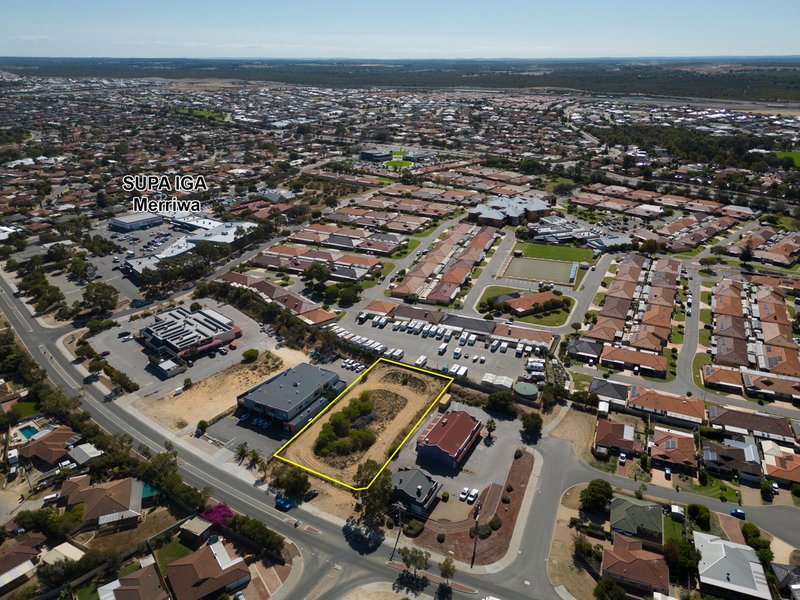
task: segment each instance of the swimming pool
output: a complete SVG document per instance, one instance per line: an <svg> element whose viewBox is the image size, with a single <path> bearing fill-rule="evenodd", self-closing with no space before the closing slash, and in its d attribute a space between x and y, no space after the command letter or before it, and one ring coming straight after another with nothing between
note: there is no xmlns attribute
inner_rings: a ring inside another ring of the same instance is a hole
<svg viewBox="0 0 800 600"><path fill-rule="evenodd" d="M25 425L19 429L20 433L29 439L38 432L37 428L31 425Z"/></svg>

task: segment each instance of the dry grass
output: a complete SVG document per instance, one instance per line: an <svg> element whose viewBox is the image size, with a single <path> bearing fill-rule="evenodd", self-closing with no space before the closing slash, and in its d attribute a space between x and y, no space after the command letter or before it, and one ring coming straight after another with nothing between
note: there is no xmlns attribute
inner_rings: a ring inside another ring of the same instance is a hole
<svg viewBox="0 0 800 600"><path fill-rule="evenodd" d="M95 535L87 544L92 548L101 550L126 549L134 547L177 522L181 517L165 507L155 507L145 511L144 520L138 527L107 534Z"/></svg>
<svg viewBox="0 0 800 600"><path fill-rule="evenodd" d="M448 383L446 379L411 370L388 363L381 362L370 371L366 379L362 377L350 390L308 427L303 433L281 452L281 457L345 483L352 484L358 465L366 460L371 459L382 465L403 435L408 432ZM328 422L332 414L365 391L369 391L375 407L374 418L367 426L377 434L377 440L369 449L343 457L321 458L314 453L313 446L324 424Z"/></svg>
<svg viewBox="0 0 800 600"><path fill-rule="evenodd" d="M551 436L567 440L571 442L575 453L578 459L590 464L595 461L591 451L591 447L594 437L596 416L589 413L580 412L575 410L570 410L563 420L553 430L550 434Z"/></svg>
<svg viewBox="0 0 800 600"><path fill-rule="evenodd" d="M273 352L265 351L260 354L258 359L252 364L236 364L202 381L194 383L191 388L176 396L171 393L161 398L147 396L134 402L134 406L148 416L165 426L175 430L185 427L189 417L192 424L202 420L209 420L235 407L237 395L264 381L267 377L282 368L289 368L308 360L304 353L286 348L282 348Z"/></svg>

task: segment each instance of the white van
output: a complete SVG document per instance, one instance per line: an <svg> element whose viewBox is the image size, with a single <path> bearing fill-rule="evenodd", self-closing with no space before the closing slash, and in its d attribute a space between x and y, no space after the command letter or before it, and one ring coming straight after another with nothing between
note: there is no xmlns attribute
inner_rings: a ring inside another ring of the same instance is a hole
<svg viewBox="0 0 800 600"><path fill-rule="evenodd" d="M459 345L464 346L467 341L469 337L469 335L467 332L463 332L460 337L459 340Z"/></svg>
<svg viewBox="0 0 800 600"><path fill-rule="evenodd" d="M477 338L478 337L474 334L473 334L469 336L468 341L468 345L473 346L475 345Z"/></svg>
<svg viewBox="0 0 800 600"><path fill-rule="evenodd" d="M43 506L48 506L48 505L56 503L59 499L60 497L60 493L55 493L44 497L43 500Z"/></svg>
<svg viewBox="0 0 800 600"><path fill-rule="evenodd" d="M424 367L427 362L427 358L425 355L421 355L415 362L415 366L420 367Z"/></svg>
<svg viewBox="0 0 800 600"><path fill-rule="evenodd" d="M447 348L447 343L443 343L439 346L438 350L438 354L440 355L442 355L446 352Z"/></svg>
<svg viewBox="0 0 800 600"><path fill-rule="evenodd" d="M443 338L445 342L449 342L452 338L454 332L450 329L446 329L444 334L444 338Z"/></svg>
<svg viewBox="0 0 800 600"><path fill-rule="evenodd" d="M461 357L462 351L461 347L456 347L453 353L453 357L454 359L458 359Z"/></svg>
<svg viewBox="0 0 800 600"><path fill-rule="evenodd" d="M500 346L499 349L501 353L506 353L508 349L508 344L507 342L503 342Z"/></svg>

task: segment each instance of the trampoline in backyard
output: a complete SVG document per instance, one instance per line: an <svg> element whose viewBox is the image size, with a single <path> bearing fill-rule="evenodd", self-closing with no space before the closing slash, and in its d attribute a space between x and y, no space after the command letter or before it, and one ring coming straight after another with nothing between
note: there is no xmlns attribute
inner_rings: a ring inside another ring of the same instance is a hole
<svg viewBox="0 0 800 600"><path fill-rule="evenodd" d="M565 284L574 284L580 263L547 259L534 258L514 257L510 261L502 277Z"/></svg>

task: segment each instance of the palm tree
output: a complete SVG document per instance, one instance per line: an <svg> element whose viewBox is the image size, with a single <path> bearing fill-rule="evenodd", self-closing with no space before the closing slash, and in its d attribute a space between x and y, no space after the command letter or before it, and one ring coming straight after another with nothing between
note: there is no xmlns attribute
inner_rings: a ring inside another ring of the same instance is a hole
<svg viewBox="0 0 800 600"><path fill-rule="evenodd" d="M235 456L237 460L240 464L244 461L248 454L248 447L247 442L241 442L236 448L235 452Z"/></svg>
<svg viewBox="0 0 800 600"><path fill-rule="evenodd" d="M259 450L254 448L247 452L248 468L251 469L257 466L262 459L261 455Z"/></svg>
<svg viewBox="0 0 800 600"><path fill-rule="evenodd" d="M492 433L495 431L496 427L496 423L494 419L490 418L486 423L486 429L488 433L489 439L492 439Z"/></svg>
<svg viewBox="0 0 800 600"><path fill-rule="evenodd" d="M266 479L269 469L269 464L265 460L261 460L258 464L258 472L262 480Z"/></svg>

